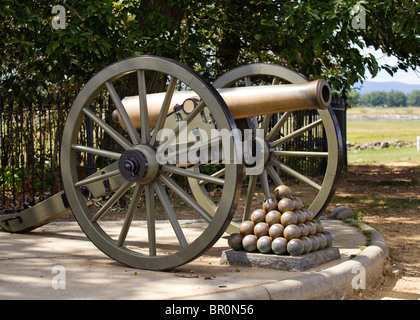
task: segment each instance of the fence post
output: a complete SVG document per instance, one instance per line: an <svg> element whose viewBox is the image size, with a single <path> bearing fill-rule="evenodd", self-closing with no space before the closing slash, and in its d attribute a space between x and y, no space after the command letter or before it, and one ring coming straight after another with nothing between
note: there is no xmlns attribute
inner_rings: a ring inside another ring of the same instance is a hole
<svg viewBox="0 0 420 320"><path fill-rule="evenodd" d="M0 162L0 167L2 168L1 173L1 178L2 194L2 198L3 206L6 202L5 191L5 163L4 150L3 129L3 109L4 111L3 99L1 95L0 96Z"/></svg>
<svg viewBox="0 0 420 320"><path fill-rule="evenodd" d="M341 97L335 96L332 97L332 101L331 105L334 112L337 118L341 132L342 137L343 149L343 161L344 169L346 170L348 164L347 157L346 132L347 132L346 128L346 124L347 120L346 113L347 102L346 101L347 97L344 91Z"/></svg>

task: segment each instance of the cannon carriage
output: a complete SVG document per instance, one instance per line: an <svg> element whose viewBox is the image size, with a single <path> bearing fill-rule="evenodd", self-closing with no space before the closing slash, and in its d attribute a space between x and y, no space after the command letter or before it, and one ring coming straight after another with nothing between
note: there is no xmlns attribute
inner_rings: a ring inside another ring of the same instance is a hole
<svg viewBox="0 0 420 320"><path fill-rule="evenodd" d="M339 128L330 107L331 94L328 84L321 80L309 82L304 76L284 67L266 64L254 64L237 68L224 74L211 85L191 69L173 60L151 56L140 56L121 60L101 70L88 81L75 100L68 115L63 134L60 165L64 191L24 211L0 216L0 227L9 232L27 232L72 212L87 237L102 251L113 259L131 267L155 270L165 270L184 264L200 256L226 232L232 233L238 229L238 222L231 221L238 207L244 180L247 184L244 207L240 220L246 220L255 204L253 198L258 182L266 198L270 197L271 185L283 185L280 172L285 172L313 190L313 194L305 203L319 217L331 198L341 167L342 148ZM281 160L287 157L327 159L324 178L315 181L288 166ZM328 143L326 150L286 150L284 144L310 132L315 128L322 128ZM88 121L105 132L116 145L115 150L107 150L98 145L88 145L81 129ZM318 114L316 120L282 136L281 131L284 124L292 119L294 111L314 108ZM116 107L111 119L104 119L88 107L103 92L109 94ZM115 87L127 76L136 81L137 95L121 99ZM95 161L94 173L87 176L78 160L78 153L85 153L96 159L107 159L107 161ZM114 225L118 224L118 232L108 226L107 215L122 198L128 199ZM160 94L147 91L147 81L154 77L164 78L165 88ZM193 218L202 222L189 229L177 207L181 201ZM164 218L171 224L173 233L167 235L161 232L156 210L164 212ZM217 186L220 192L214 194L208 186ZM135 219L141 208L143 217L139 222ZM116 122L124 131L115 129ZM177 245L173 245L170 238L175 238Z"/></svg>

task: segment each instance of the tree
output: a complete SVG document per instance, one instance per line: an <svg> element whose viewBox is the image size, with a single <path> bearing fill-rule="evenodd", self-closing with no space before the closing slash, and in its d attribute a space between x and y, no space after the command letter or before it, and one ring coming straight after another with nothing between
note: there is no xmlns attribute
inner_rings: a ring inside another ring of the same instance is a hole
<svg viewBox="0 0 420 320"><path fill-rule="evenodd" d="M375 91L373 92L367 93L363 95L362 100L364 104L368 104L374 106L385 106L387 103L387 92L383 91Z"/></svg>
<svg viewBox="0 0 420 320"><path fill-rule="evenodd" d="M407 102L409 106L420 106L420 90L412 90L412 92L408 94L407 98Z"/></svg>
<svg viewBox="0 0 420 320"><path fill-rule="evenodd" d="M388 92L386 96L387 105L391 107L403 107L407 106L407 97L404 93L400 91L396 91L392 90L393 91Z"/></svg>
<svg viewBox="0 0 420 320"><path fill-rule="evenodd" d="M0 67L0 94L7 94L6 89L18 96L22 92L21 88L25 88L24 94L19 97L25 99L29 94L38 94L46 90L58 89L62 92L77 92L94 73L115 61L133 55L153 53L177 58L179 49L176 44L179 40L173 35L180 34L180 20L171 16L171 8L181 6L176 4L169 5L160 0L161 7L157 8L153 6L142 8L146 1L119 1L105 0L100 2L94 1L29 1L3 0L0 6L0 50L2 57ZM66 10L65 29L54 29L52 23L54 16L52 9L55 4L61 4Z"/></svg>
<svg viewBox="0 0 420 320"><path fill-rule="evenodd" d="M362 99L360 92L356 91L350 91L347 95L347 101L348 105L352 107L357 106L361 103Z"/></svg>
<svg viewBox="0 0 420 320"><path fill-rule="evenodd" d="M374 56L362 56L358 48L371 46L399 59L399 68L406 70L420 65L419 29L417 0L332 1L320 0L298 1L262 0L258 1L232 0L215 0L211 2L195 0L140 0L66 1L2 0L0 7L0 94L11 92L22 98L50 89L76 93L94 73L116 60L138 54L153 54L173 58L193 67L211 80L233 67L254 62L270 62L285 65L313 79L325 77L335 90L349 89L356 81L364 79L366 70L375 76L382 67L392 74L398 67L379 66ZM52 25L52 7L58 4L66 8L66 28L55 30ZM356 24L359 18L365 18L365 26ZM150 86L159 86L158 82Z"/></svg>
<svg viewBox="0 0 420 320"><path fill-rule="evenodd" d="M230 8L231 1L217 0L210 5L194 1L187 8L187 20L190 24L185 33L193 39L198 34L205 36L204 42L210 41L208 47L219 47L223 45L226 37L230 38L232 53L237 51L237 59L218 59L218 67L222 71L244 63L255 62L273 62L288 66L312 78L325 77L334 88L339 91L344 88L348 88L359 80L364 78L366 69L374 75L381 69L373 55L362 56L356 46L362 48L369 46L383 50L385 54L396 55L400 60L400 67L405 69L419 65L419 36L418 13L416 1L339 1L245 1L235 0ZM362 6L366 21L365 28L354 28L354 21L360 14ZM208 56L207 61L214 61L218 58L217 49L204 51ZM388 66L383 66L388 72L392 73L397 70ZM199 34L197 30L206 30ZM235 17L234 24L231 17ZM220 73L214 72L216 77Z"/></svg>

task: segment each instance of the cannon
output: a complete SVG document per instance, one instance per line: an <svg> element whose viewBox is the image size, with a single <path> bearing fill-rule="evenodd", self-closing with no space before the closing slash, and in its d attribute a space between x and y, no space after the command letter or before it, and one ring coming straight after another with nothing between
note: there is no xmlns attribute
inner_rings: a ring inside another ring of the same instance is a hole
<svg viewBox="0 0 420 320"><path fill-rule="evenodd" d="M342 163L342 148L340 131L330 106L331 94L328 84L324 80L309 81L303 76L285 67L267 64L252 64L234 69L223 75L211 85L189 67L170 59L153 56L137 56L118 61L104 68L91 78L79 93L69 112L63 133L60 162L64 190L36 205L18 213L6 214L0 217L0 227L9 232L27 232L72 212L81 228L92 243L111 258L130 267L154 270L166 270L188 263L203 254L226 232L232 233L238 231L239 221L246 220L255 204L253 196L257 188L261 186L265 198L271 197L270 184L283 185L280 172L284 172L312 190L312 196L305 200L307 205L317 216L321 215L333 194ZM284 157L317 158L326 159L325 175L319 180L310 179L284 163ZM289 150L283 146L289 142L311 132L318 127L327 138L327 151L309 150ZM116 146L111 150L89 143L81 130L87 122L106 133ZM313 121L282 136L283 125L293 120L295 126L299 124L292 112L303 109L315 109L317 114ZM115 107L112 117L102 118L89 107L103 93L109 95ZM138 93L121 99L116 87L134 82ZM79 160L81 152L95 158L93 173L87 174ZM165 89L154 94L146 89L150 79L159 79ZM172 225L172 234L162 233L159 227L161 216ZM188 217L201 223L189 229L188 223L181 219L180 211L188 212ZM118 203L120 213L113 215L113 228L109 227L107 216ZM233 221L239 202L243 207L242 217Z"/></svg>

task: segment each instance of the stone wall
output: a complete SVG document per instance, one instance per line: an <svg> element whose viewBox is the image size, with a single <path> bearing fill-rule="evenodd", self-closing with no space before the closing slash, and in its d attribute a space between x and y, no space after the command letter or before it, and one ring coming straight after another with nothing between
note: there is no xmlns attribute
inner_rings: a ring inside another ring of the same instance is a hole
<svg viewBox="0 0 420 320"><path fill-rule="evenodd" d="M354 144L350 142L347 142L347 150L350 151L368 150L373 149L399 148L414 146L416 145L416 142L410 142L404 141L397 140L393 141L379 141L361 144Z"/></svg>

